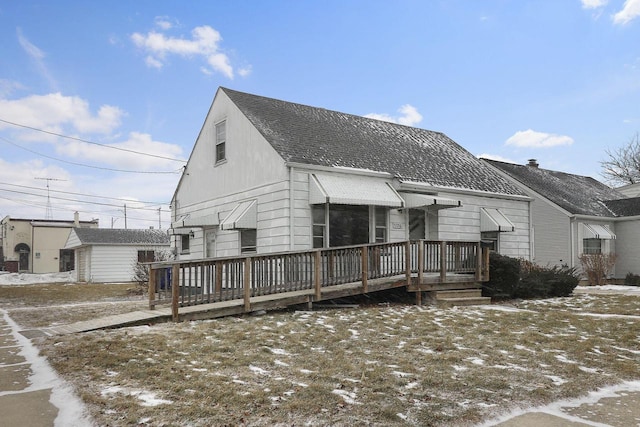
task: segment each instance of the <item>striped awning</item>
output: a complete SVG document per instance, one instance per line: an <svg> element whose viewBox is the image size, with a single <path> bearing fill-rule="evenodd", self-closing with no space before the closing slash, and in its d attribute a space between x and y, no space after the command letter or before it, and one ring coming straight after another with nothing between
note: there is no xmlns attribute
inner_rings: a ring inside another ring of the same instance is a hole
<svg viewBox="0 0 640 427"><path fill-rule="evenodd" d="M511 232L515 231L515 226L506 216L503 212L496 208L481 208L480 213L480 220L481 232Z"/></svg>
<svg viewBox="0 0 640 427"><path fill-rule="evenodd" d="M311 174L309 183L310 187L309 198L309 204L322 204L326 203L337 204L360 205L369 205L393 207L398 208L403 207L404 201L392 186L387 182L363 176L356 176L321 174Z"/></svg>
<svg viewBox="0 0 640 427"><path fill-rule="evenodd" d="M197 227L203 227L218 226L219 222L218 213L194 217L190 216L190 215L180 220L176 221L171 224L174 229L182 228Z"/></svg>
<svg viewBox="0 0 640 427"><path fill-rule="evenodd" d="M616 235L609 230L608 226L604 225L592 224L582 223L583 230L584 234L584 238L589 238L611 240L616 239Z"/></svg>
<svg viewBox="0 0 640 427"><path fill-rule="evenodd" d="M461 201L433 195L399 192L400 196L404 199L404 208L421 208L433 206L440 208L449 208L461 206Z"/></svg>
<svg viewBox="0 0 640 427"><path fill-rule="evenodd" d="M220 222L220 228L223 230L248 229L257 229L257 204L256 199L242 202L235 206L233 210Z"/></svg>

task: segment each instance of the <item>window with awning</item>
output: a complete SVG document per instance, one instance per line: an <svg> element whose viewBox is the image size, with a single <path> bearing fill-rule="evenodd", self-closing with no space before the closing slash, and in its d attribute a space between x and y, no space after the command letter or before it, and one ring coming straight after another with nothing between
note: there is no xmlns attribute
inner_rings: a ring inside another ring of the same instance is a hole
<svg viewBox="0 0 640 427"><path fill-rule="evenodd" d="M412 209L417 208L436 208L440 209L458 207L462 205L461 201L457 200L434 195L400 192L400 196L404 199L404 207Z"/></svg>
<svg viewBox="0 0 640 427"><path fill-rule="evenodd" d="M480 222L481 232L511 232L515 231L515 226L500 209L494 208L481 208L480 213Z"/></svg>
<svg viewBox="0 0 640 427"><path fill-rule="evenodd" d="M311 174L309 180L310 189L309 200L310 204L326 204L324 203L347 205L356 205L379 206L398 208L403 207L404 201L393 187L387 182L362 176L355 176L320 174Z"/></svg>
<svg viewBox="0 0 640 427"><path fill-rule="evenodd" d="M233 210L220 222L220 229L225 230L257 229L257 204L256 199L242 202L235 206Z"/></svg>
<svg viewBox="0 0 640 427"><path fill-rule="evenodd" d="M596 239L611 240L616 239L616 235L609 230L608 226L595 224L582 223L583 231L583 236L586 240L586 238Z"/></svg>

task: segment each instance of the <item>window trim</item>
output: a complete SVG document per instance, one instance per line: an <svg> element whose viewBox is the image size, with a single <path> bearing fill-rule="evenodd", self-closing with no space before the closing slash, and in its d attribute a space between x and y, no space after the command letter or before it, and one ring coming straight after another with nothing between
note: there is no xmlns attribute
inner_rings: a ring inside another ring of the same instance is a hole
<svg viewBox="0 0 640 427"><path fill-rule="evenodd" d="M226 142L227 138L226 119L222 120L214 125L215 140L214 149L214 163L217 165L223 163L227 160L226 151ZM218 130L224 126L224 137L219 141L219 132ZM221 158L219 158L219 147L223 147L222 148L223 153Z"/></svg>
<svg viewBox="0 0 640 427"><path fill-rule="evenodd" d="M239 229L239 246L241 255L246 254L253 254L257 253L257 229L250 228L246 229ZM243 246L243 233L254 232L254 245Z"/></svg>

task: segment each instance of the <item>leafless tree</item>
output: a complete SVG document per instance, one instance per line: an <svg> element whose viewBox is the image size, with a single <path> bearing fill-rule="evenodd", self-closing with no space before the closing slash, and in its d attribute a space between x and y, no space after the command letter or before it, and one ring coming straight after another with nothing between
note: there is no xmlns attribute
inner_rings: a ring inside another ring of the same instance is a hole
<svg viewBox="0 0 640 427"><path fill-rule="evenodd" d="M613 183L623 185L636 183L640 182L640 134L636 133L627 144L614 150L607 149L606 152L608 159L601 162L603 176Z"/></svg>

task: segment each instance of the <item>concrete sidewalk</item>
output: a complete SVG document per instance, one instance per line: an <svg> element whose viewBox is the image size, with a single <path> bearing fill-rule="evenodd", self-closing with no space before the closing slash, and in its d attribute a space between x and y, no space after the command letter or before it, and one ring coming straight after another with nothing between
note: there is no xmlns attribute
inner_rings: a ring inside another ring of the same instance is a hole
<svg viewBox="0 0 640 427"><path fill-rule="evenodd" d="M482 424L483 427L495 426L500 427L539 427L592 426L635 427L640 426L640 380L621 384L596 391L583 398L556 402L544 407L534 408L512 413L491 421Z"/></svg>
<svg viewBox="0 0 640 427"><path fill-rule="evenodd" d="M61 380L27 338L18 333L17 325L12 321L5 311L0 309L0 427L28 426L33 427L48 426L81 427L93 425L85 412L83 403L73 394L70 387Z"/></svg>

